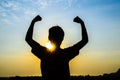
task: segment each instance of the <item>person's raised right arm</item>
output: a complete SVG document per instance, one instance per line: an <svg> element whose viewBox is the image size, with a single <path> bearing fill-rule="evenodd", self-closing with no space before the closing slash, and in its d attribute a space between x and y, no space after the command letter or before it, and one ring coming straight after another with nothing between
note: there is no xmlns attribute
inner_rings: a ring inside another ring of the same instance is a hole
<svg viewBox="0 0 120 80"><path fill-rule="evenodd" d="M33 54L39 58L42 58L43 55L42 50L43 52L43 47L38 43L34 40L33 40L32 36L33 38L33 30L35 22L43 20L42 19L38 14L32 21L26 35L25 39L28 44L29 44L32 49L33 50L31 50Z"/></svg>
<svg viewBox="0 0 120 80"><path fill-rule="evenodd" d="M34 41L32 37L33 37L33 30L35 22L43 20L42 19L38 14L32 21L26 35L25 39L28 44L32 47L33 47L38 44L36 41Z"/></svg>

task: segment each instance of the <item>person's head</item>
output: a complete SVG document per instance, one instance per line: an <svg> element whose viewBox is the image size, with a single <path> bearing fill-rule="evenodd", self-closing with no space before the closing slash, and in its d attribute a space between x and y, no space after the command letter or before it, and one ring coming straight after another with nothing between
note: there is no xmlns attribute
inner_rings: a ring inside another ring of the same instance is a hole
<svg viewBox="0 0 120 80"><path fill-rule="evenodd" d="M49 37L48 37L51 42L58 46L60 46L63 40L64 36L64 32L62 28L58 26L54 26L50 28L49 31Z"/></svg>

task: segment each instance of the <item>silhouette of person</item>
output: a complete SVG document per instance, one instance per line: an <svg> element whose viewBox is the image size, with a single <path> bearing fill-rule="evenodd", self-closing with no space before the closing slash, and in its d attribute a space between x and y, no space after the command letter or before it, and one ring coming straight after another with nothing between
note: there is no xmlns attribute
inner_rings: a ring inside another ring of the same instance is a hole
<svg viewBox="0 0 120 80"><path fill-rule="evenodd" d="M25 39L28 44L29 44L32 49L32 53L40 59L41 59L41 69L43 80L70 80L69 62L69 61L79 54L79 50L84 46L85 46L88 41L88 37L86 29L84 23L78 16L74 18L74 20L73 21L77 23L81 24L82 36L82 40L77 43L74 45L70 47L63 49L60 48L60 46L63 40L64 36L64 32L62 28L58 26L53 26L53 27L49 29L49 35L48 37L51 43L53 43L55 45L55 49L54 51L50 51L45 47L41 45L34 40L33 41L32 35L33 37L33 29L35 22L43 20L42 19L38 14L32 21L30 26L27 32L26 37Z"/></svg>

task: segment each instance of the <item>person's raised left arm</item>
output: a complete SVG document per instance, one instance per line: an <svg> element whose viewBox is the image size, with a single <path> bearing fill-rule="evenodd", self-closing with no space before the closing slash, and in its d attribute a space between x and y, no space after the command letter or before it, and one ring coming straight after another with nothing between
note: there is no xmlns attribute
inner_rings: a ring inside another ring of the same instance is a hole
<svg viewBox="0 0 120 80"><path fill-rule="evenodd" d="M78 16L76 17L75 17L73 21L79 24L81 24L82 37L82 40L80 41L76 44L73 46L77 49L80 49L85 46L88 42L88 36L87 31L85 27L85 25L82 19L81 20Z"/></svg>

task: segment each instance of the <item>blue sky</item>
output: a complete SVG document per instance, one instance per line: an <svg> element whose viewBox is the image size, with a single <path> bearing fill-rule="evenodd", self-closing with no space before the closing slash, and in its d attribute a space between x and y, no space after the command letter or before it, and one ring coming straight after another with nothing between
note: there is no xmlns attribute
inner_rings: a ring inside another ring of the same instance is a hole
<svg viewBox="0 0 120 80"><path fill-rule="evenodd" d="M41 22L36 23L34 33L34 39L44 46L47 41L48 43L47 35L48 37L48 29L52 26L56 25L60 25L63 29L65 32L65 37L62 46L62 48L66 47L71 46L81 39L80 35L81 31L79 25L73 22L73 18L77 16L81 17L84 21L89 35L89 42L84 48L80 50L80 54L74 59L70 62L70 67L71 75L88 75L86 74L94 75L98 75L100 74L113 72L120 68L120 36L119 38L120 30L120 1L118 0L1 0L0 3L0 57L0 76L5 76L22 75L26 76L27 75L41 75L39 67L39 59L35 57L35 56L30 53L31 49L24 40L26 33L31 21L35 16L39 14L43 19Z"/></svg>

